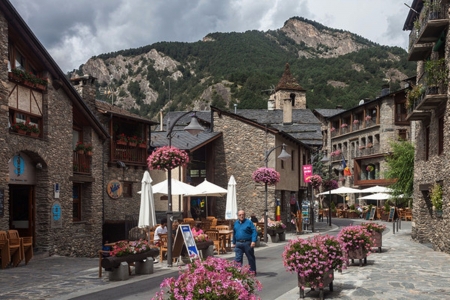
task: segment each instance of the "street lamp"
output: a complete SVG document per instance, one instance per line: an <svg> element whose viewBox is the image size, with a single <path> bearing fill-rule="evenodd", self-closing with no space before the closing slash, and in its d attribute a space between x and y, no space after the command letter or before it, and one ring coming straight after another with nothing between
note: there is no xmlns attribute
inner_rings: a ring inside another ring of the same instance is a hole
<svg viewBox="0 0 450 300"><path fill-rule="evenodd" d="M172 202L171 169L168 169L168 200L167 223L168 234L167 251L167 266L172 268L172 218L173 220ZM197 134L204 131L204 129L198 122L197 118L194 111L190 111L185 113L180 116L171 124L169 119L169 128L168 132L167 137L169 141L169 147L171 146L172 132L176 123L183 117L190 113L194 113L194 114L191 118L190 124L183 129L193 135Z"/></svg>
<svg viewBox="0 0 450 300"><path fill-rule="evenodd" d="M315 225L314 224L315 220L314 209L314 197L313 193L314 189L313 190L312 184L310 188L311 196L310 209L311 215L310 213L311 225L311 229L314 234L315 229ZM312 173L314 173L314 168L313 163L314 165L314 161L319 155L319 153L315 154L316 155L311 154L311 161Z"/></svg>
<svg viewBox="0 0 450 300"><path fill-rule="evenodd" d="M282 147L282 150L278 158L284 161L290 158L292 156L285 151L286 145L283 143L282 145L273 147L273 148L267 151L266 149L265 154L265 159L264 157L265 165L266 169L268 166L269 155L276 149ZM268 219L268 185L269 184L265 183L265 201L264 222L264 242L267 243Z"/></svg>
<svg viewBox="0 0 450 300"><path fill-rule="evenodd" d="M321 160L321 161L324 165L328 164L329 168L328 177L329 182L331 179L331 175L332 167L330 159L329 159L326 154ZM329 224L327 225L331 226L331 187L329 187L329 204L328 211L329 215L328 218Z"/></svg>

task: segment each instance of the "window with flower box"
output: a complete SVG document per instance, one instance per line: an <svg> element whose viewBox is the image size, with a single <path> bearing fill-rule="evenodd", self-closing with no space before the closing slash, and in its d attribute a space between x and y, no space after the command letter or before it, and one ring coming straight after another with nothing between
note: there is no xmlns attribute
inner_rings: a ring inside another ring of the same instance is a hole
<svg viewBox="0 0 450 300"><path fill-rule="evenodd" d="M26 127L26 131L29 135L32 127L36 128L40 131L38 133L38 137L42 137L42 119L41 117L10 109L9 112L9 124L12 131L16 131L14 124L25 124L27 128Z"/></svg>

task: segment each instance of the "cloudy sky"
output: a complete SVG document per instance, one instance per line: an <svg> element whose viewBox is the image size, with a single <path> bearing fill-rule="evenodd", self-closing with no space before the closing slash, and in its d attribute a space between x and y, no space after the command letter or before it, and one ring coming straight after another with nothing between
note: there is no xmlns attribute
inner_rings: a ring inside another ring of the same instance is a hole
<svg viewBox="0 0 450 300"><path fill-rule="evenodd" d="M162 41L172 41L195 42L212 32L242 32L248 30L259 30L278 29L282 27L285 21L292 17L297 16L316 21L328 27L350 31L379 44L407 48L408 33L402 30L409 9L403 3L411 4L413 0L150 0L10 0L19 13L59 65L64 72L77 68L94 55L143 46Z"/></svg>

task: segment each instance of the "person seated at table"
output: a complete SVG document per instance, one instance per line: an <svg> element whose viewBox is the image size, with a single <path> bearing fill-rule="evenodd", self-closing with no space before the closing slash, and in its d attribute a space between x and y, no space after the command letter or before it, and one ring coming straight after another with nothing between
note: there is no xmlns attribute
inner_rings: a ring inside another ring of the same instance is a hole
<svg viewBox="0 0 450 300"><path fill-rule="evenodd" d="M253 223L258 223L258 219L256 217L254 213L252 213L250 218Z"/></svg>
<svg viewBox="0 0 450 300"><path fill-rule="evenodd" d="M200 227L200 223L198 223L192 228L192 232L194 237L200 234L204 234L203 230Z"/></svg>
<svg viewBox="0 0 450 300"><path fill-rule="evenodd" d="M165 218L161 220L161 225L156 228L154 234L154 244L158 247L162 246L161 245L161 239L160 234L167 234L167 219Z"/></svg>

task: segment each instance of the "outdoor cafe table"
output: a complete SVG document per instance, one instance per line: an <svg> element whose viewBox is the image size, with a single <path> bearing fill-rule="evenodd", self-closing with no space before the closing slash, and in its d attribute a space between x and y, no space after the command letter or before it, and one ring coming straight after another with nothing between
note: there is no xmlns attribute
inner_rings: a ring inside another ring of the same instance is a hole
<svg viewBox="0 0 450 300"><path fill-rule="evenodd" d="M219 236L221 247L221 249L219 249L225 253L227 253L227 245L230 249L231 247L231 239L233 231L234 230L219 230ZM220 254L220 251L219 252Z"/></svg>

